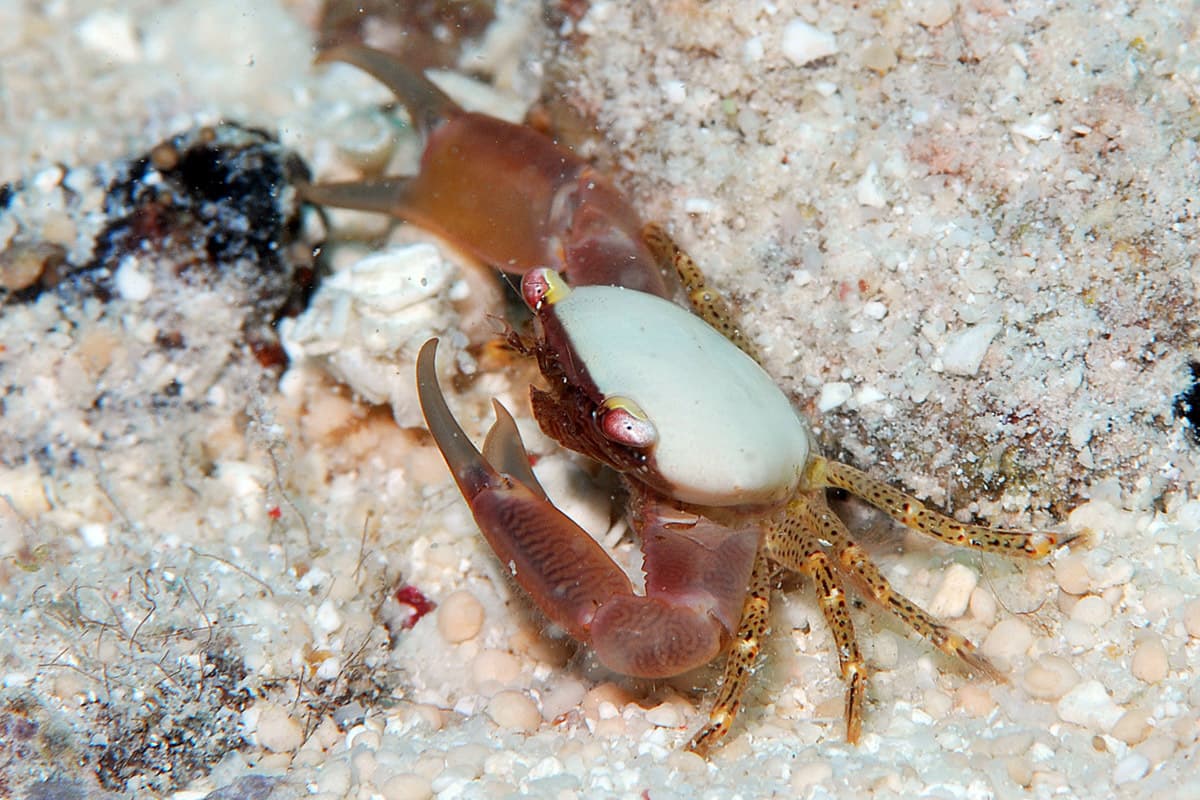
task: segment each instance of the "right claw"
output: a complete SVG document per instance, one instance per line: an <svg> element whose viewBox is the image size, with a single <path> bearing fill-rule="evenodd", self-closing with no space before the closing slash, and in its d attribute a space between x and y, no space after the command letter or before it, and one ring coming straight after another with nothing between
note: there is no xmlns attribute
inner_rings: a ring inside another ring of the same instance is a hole
<svg viewBox="0 0 1200 800"><path fill-rule="evenodd" d="M427 424L481 530L501 562L546 615L580 641L589 641L589 628L598 608L614 596L634 593L628 577L595 540L548 501L536 482L526 483L533 477L526 460L524 469L511 467L511 454L516 451L525 452L515 426L499 417L486 448L491 453L508 453L509 472L500 472L473 446L449 410L438 384L434 367L437 339L431 339L422 347L417 360L418 394Z"/></svg>

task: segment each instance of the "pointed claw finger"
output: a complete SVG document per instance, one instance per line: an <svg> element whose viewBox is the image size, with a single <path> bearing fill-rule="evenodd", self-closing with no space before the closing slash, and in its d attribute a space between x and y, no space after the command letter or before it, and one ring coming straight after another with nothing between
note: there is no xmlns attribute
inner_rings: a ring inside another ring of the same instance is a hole
<svg viewBox="0 0 1200 800"><path fill-rule="evenodd" d="M438 383L435 366L438 338L432 338L425 343L419 352L416 370L419 401L429 429L464 497L470 502L482 491L492 484L494 471L470 441L450 411Z"/></svg>

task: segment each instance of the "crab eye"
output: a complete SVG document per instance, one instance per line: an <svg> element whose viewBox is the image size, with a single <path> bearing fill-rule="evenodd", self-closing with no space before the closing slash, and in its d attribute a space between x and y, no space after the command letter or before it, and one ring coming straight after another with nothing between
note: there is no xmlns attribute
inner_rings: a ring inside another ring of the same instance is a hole
<svg viewBox="0 0 1200 800"><path fill-rule="evenodd" d="M544 267L540 267L531 270L522 277L521 288L523 298L531 310L539 311L544 303L554 304L562 300L570 293L570 289L560 275L552 269Z"/></svg>
<svg viewBox="0 0 1200 800"><path fill-rule="evenodd" d="M637 404L627 398L619 397L610 397L605 400L601 408L599 419L600 428L605 437L614 442L636 448L646 448L656 444L658 437L657 429Z"/></svg>

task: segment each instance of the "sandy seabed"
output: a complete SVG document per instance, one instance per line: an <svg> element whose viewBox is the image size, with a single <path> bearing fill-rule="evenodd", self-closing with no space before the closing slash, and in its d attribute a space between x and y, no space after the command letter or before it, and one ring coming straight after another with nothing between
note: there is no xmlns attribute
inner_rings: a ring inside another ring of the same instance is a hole
<svg viewBox="0 0 1200 800"><path fill-rule="evenodd" d="M810 419L825 450L957 512L995 523L1088 531L1088 541L1035 566L938 548L888 530L880 559L896 586L970 637L1012 674L1005 685L971 679L878 612L855 615L872 674L863 742L846 746L832 639L803 580L777 595L766 658L730 741L707 762L679 749L703 719L711 673L657 685L622 682L551 637L504 580L434 452L420 436L409 384L416 345L435 332L457 347L485 338L497 291L418 231L364 215L332 214L333 269L305 316L281 325L291 362L285 374L263 367L244 341L252 291L232 278L204 282L152 251L121 260L106 298L56 290L2 295L0 329L0 796L236 798L709 797L1200 797L1199 445L1182 412L1197 375L1200 41L1192 3L897 2L893 3L594 2L545 31L534 3L512 0L462 69L493 78L494 89L448 76L458 96L519 117L545 79L605 133L595 153L648 218L663 222L739 305L772 373ZM50 251L74 265L94 259L116 165L189 128L230 120L274 134L323 178L347 177L368 160L412 161L416 144L377 110L387 92L347 67L312 68L314 3L0 3L0 266L5 283ZM518 410L547 485L574 515L638 563L620 527L610 531L607 497L535 432L522 399L525 374L458 355L444 369L474 376L449 398L473 437L487 429L491 396ZM420 595L439 605L409 628Z"/></svg>

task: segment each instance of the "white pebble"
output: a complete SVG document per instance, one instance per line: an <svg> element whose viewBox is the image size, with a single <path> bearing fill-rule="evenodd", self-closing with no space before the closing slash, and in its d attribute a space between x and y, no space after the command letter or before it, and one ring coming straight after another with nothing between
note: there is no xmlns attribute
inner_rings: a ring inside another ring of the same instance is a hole
<svg viewBox="0 0 1200 800"><path fill-rule="evenodd" d="M835 54L838 50L834 36L818 29L800 19L793 19L782 29L781 48L784 57L797 66L802 66L816 60Z"/></svg>
<svg viewBox="0 0 1200 800"><path fill-rule="evenodd" d="M1089 595L1080 599L1071 610L1070 619L1095 627L1098 627L1108 622L1112 616L1112 611L1102 597L1095 595Z"/></svg>
<svg viewBox="0 0 1200 800"><path fill-rule="evenodd" d="M429 800L433 795L431 783L429 779L423 776L414 774L400 774L389 778L379 789L385 800Z"/></svg>
<svg viewBox="0 0 1200 800"><path fill-rule="evenodd" d="M1135 646L1131 666L1131 670L1134 676L1144 682L1152 684L1157 683L1166 678L1169 670L1168 655L1162 640L1156 635L1150 634Z"/></svg>
<svg viewBox="0 0 1200 800"><path fill-rule="evenodd" d="M1091 581L1085 560L1081 553L1073 553L1057 560L1054 566L1055 578L1062 590L1070 595L1083 595L1091 588Z"/></svg>
<svg viewBox="0 0 1200 800"><path fill-rule="evenodd" d="M666 702L645 711L645 717L648 722L656 727L675 728L682 726L683 722L683 717L675 703Z"/></svg>
<svg viewBox="0 0 1200 800"><path fill-rule="evenodd" d="M1113 782L1117 785L1128 783L1141 779L1148 772L1150 765L1149 759L1145 756L1136 752L1128 755L1118 762L1113 773Z"/></svg>
<svg viewBox="0 0 1200 800"><path fill-rule="evenodd" d="M1001 330L1001 326L996 323L982 323L968 326L963 330L947 336L940 355L944 370L951 374L968 376L973 375L978 371L992 341Z"/></svg>
<svg viewBox="0 0 1200 800"><path fill-rule="evenodd" d="M481 630L484 618L484 610L481 604L468 590L458 590L447 596L438 607L437 614L438 629L444 639L450 643L461 643L474 638Z"/></svg>
<svg viewBox="0 0 1200 800"><path fill-rule="evenodd" d="M1144 707L1135 707L1125 712L1110 731L1112 736L1130 746L1137 745L1146 739L1152 729L1150 722L1151 716L1149 710Z"/></svg>
<svg viewBox="0 0 1200 800"><path fill-rule="evenodd" d="M878 174L878 168L875 163L871 162L855 186L856 198L860 205L875 208L882 208L887 205L887 197L883 186Z"/></svg>
<svg viewBox="0 0 1200 800"><path fill-rule="evenodd" d="M121 63L134 63L142 59L142 48L132 20L127 13L107 10L101 10L92 13L81 21L74 32L83 47L108 60Z"/></svg>
<svg viewBox="0 0 1200 800"><path fill-rule="evenodd" d="M1195 599L1190 602L1184 607L1183 616L1183 621L1185 629L1190 637L1195 638L1200 638L1200 599Z"/></svg>
<svg viewBox="0 0 1200 800"><path fill-rule="evenodd" d="M811 761L794 767L791 779L791 787L793 791L801 792L812 786L826 786L831 783L833 776L833 770L831 764L827 761Z"/></svg>
<svg viewBox="0 0 1200 800"><path fill-rule="evenodd" d="M131 302L141 302L147 299L153 291L154 286L152 280L139 269L138 259L130 256L122 259L113 277L114 286L121 297Z"/></svg>
<svg viewBox="0 0 1200 800"><path fill-rule="evenodd" d="M1029 628L1022 620L1015 618L1010 618L1001 621L991 629L980 646L981 653L990 658L1010 662L1025 654L1033 641L1033 635Z"/></svg>
<svg viewBox="0 0 1200 800"><path fill-rule="evenodd" d="M89 523L80 526L78 530L80 536L88 547L97 548L106 546L108 542L108 535L106 527L102 524L98 523Z"/></svg>
<svg viewBox="0 0 1200 800"><path fill-rule="evenodd" d="M918 23L927 28L936 28L949 22L955 12L955 4L950 0L926 0L918 6Z"/></svg>
<svg viewBox="0 0 1200 800"><path fill-rule="evenodd" d="M343 623L343 619L333 602L329 600L325 600L318 608L314 620L317 630L326 635L333 633L341 627Z"/></svg>
<svg viewBox="0 0 1200 800"><path fill-rule="evenodd" d="M823 385L817 403L818 409L824 413L842 405L853 395L853 389L849 383L841 382L831 382Z"/></svg>
<svg viewBox="0 0 1200 800"><path fill-rule="evenodd" d="M1079 684L1060 699L1057 705L1058 716L1064 721L1104 732L1111 730L1124 713L1123 709L1113 701L1099 680L1090 680Z"/></svg>
<svg viewBox="0 0 1200 800"><path fill-rule="evenodd" d="M256 708L259 714L254 734L259 745L273 752L282 752L295 750L303 743L304 735L302 726L283 708L274 704L264 704Z"/></svg>
<svg viewBox="0 0 1200 800"><path fill-rule="evenodd" d="M888 308L884 303L877 301L870 301L863 305L863 315L871 319L881 320L888 314Z"/></svg>
<svg viewBox="0 0 1200 800"><path fill-rule="evenodd" d="M521 674L521 666L519 660L509 652L501 650L489 649L482 652L475 658L471 666L473 678L476 684L481 684L491 681L506 685L514 683Z"/></svg>
<svg viewBox="0 0 1200 800"><path fill-rule="evenodd" d="M974 571L964 565L955 563L945 570L941 582L931 602L928 610L933 616L944 619L960 618L966 612L971 595L978 582L978 576Z"/></svg>
<svg viewBox="0 0 1200 800"><path fill-rule="evenodd" d="M1041 700L1057 700L1078 684L1080 676L1070 661L1060 656L1052 655L1045 655L1040 658L1024 672L1022 682L1027 692L1032 696Z"/></svg>
<svg viewBox="0 0 1200 800"><path fill-rule="evenodd" d="M535 731L541 722L541 715L535 703L526 693L515 691L503 691L496 694L487 705L487 715L500 727L523 732Z"/></svg>

